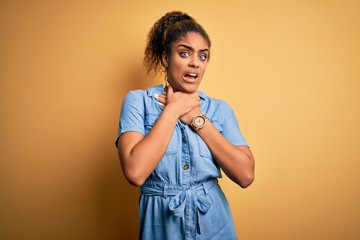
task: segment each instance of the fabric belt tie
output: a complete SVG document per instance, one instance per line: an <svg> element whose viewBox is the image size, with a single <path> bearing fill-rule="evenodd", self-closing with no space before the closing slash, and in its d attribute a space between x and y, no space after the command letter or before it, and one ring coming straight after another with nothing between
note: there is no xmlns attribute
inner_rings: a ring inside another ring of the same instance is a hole
<svg viewBox="0 0 360 240"><path fill-rule="evenodd" d="M140 190L142 195L172 197L169 203L169 209L172 215L173 215L177 218L183 216L186 207L187 199L193 199L193 203L196 207L196 216L197 222L196 227L198 234L201 234L198 212L205 214L207 213L212 204L210 198L208 194L209 189L216 185L217 185L217 180L212 179L205 182L196 185L188 186L182 186L165 184L158 182L149 183L142 186ZM201 191L204 191L205 195L200 195Z"/></svg>

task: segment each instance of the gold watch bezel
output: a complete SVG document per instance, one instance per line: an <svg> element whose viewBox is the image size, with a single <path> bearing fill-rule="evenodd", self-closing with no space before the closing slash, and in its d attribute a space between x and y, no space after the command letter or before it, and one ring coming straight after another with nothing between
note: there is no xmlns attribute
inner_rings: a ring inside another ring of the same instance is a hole
<svg viewBox="0 0 360 240"><path fill-rule="evenodd" d="M193 117L191 124L191 125L197 132L200 128L201 130L206 124L208 120L208 119L205 115L201 114L202 115L197 115ZM204 122L203 123L202 125L197 125L196 123L196 119L198 118L202 118Z"/></svg>

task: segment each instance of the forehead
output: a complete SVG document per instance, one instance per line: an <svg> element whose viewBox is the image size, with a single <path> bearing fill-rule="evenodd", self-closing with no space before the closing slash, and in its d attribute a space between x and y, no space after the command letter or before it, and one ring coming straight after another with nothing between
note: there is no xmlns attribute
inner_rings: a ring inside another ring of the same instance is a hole
<svg viewBox="0 0 360 240"><path fill-rule="evenodd" d="M193 32L189 32L184 36L182 37L178 40L174 42L173 43L172 45L175 49L183 45L184 45L188 46L192 48L196 51L201 50L205 50L205 49L209 50L209 45L207 41L205 39L200 33Z"/></svg>

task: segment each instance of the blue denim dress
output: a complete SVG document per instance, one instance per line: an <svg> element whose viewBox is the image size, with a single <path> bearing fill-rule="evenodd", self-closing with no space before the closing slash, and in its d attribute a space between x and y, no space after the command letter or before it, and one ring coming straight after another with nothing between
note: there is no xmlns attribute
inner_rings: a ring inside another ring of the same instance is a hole
<svg viewBox="0 0 360 240"><path fill-rule="evenodd" d="M139 232L139 239L146 240L162 240L199 239L208 240L212 239L227 240L237 239L233 220L228 203L223 192L217 182L221 175L219 167L206 144L192 128L178 121L174 129L169 129L173 133L167 149L162 159L140 189L139 210L140 225ZM144 135L148 134L164 109L157 102L154 95L164 92L162 84L145 90L130 91L124 99L120 118L118 136L125 132L136 131ZM223 101L209 97L204 92L199 92L201 100L200 109L225 138L235 146L248 145L241 133L235 116L231 108Z"/></svg>

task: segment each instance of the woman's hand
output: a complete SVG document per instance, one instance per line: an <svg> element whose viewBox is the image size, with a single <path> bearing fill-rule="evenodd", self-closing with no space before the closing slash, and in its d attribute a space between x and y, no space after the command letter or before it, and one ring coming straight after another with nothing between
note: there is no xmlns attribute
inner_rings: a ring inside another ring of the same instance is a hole
<svg viewBox="0 0 360 240"><path fill-rule="evenodd" d="M201 114L200 107L200 98L198 92L195 92L191 94L180 92L181 91L174 92L172 87L169 84L166 89L166 92L157 96L158 102L164 107L173 109L174 112L182 122L189 125L195 115Z"/></svg>

